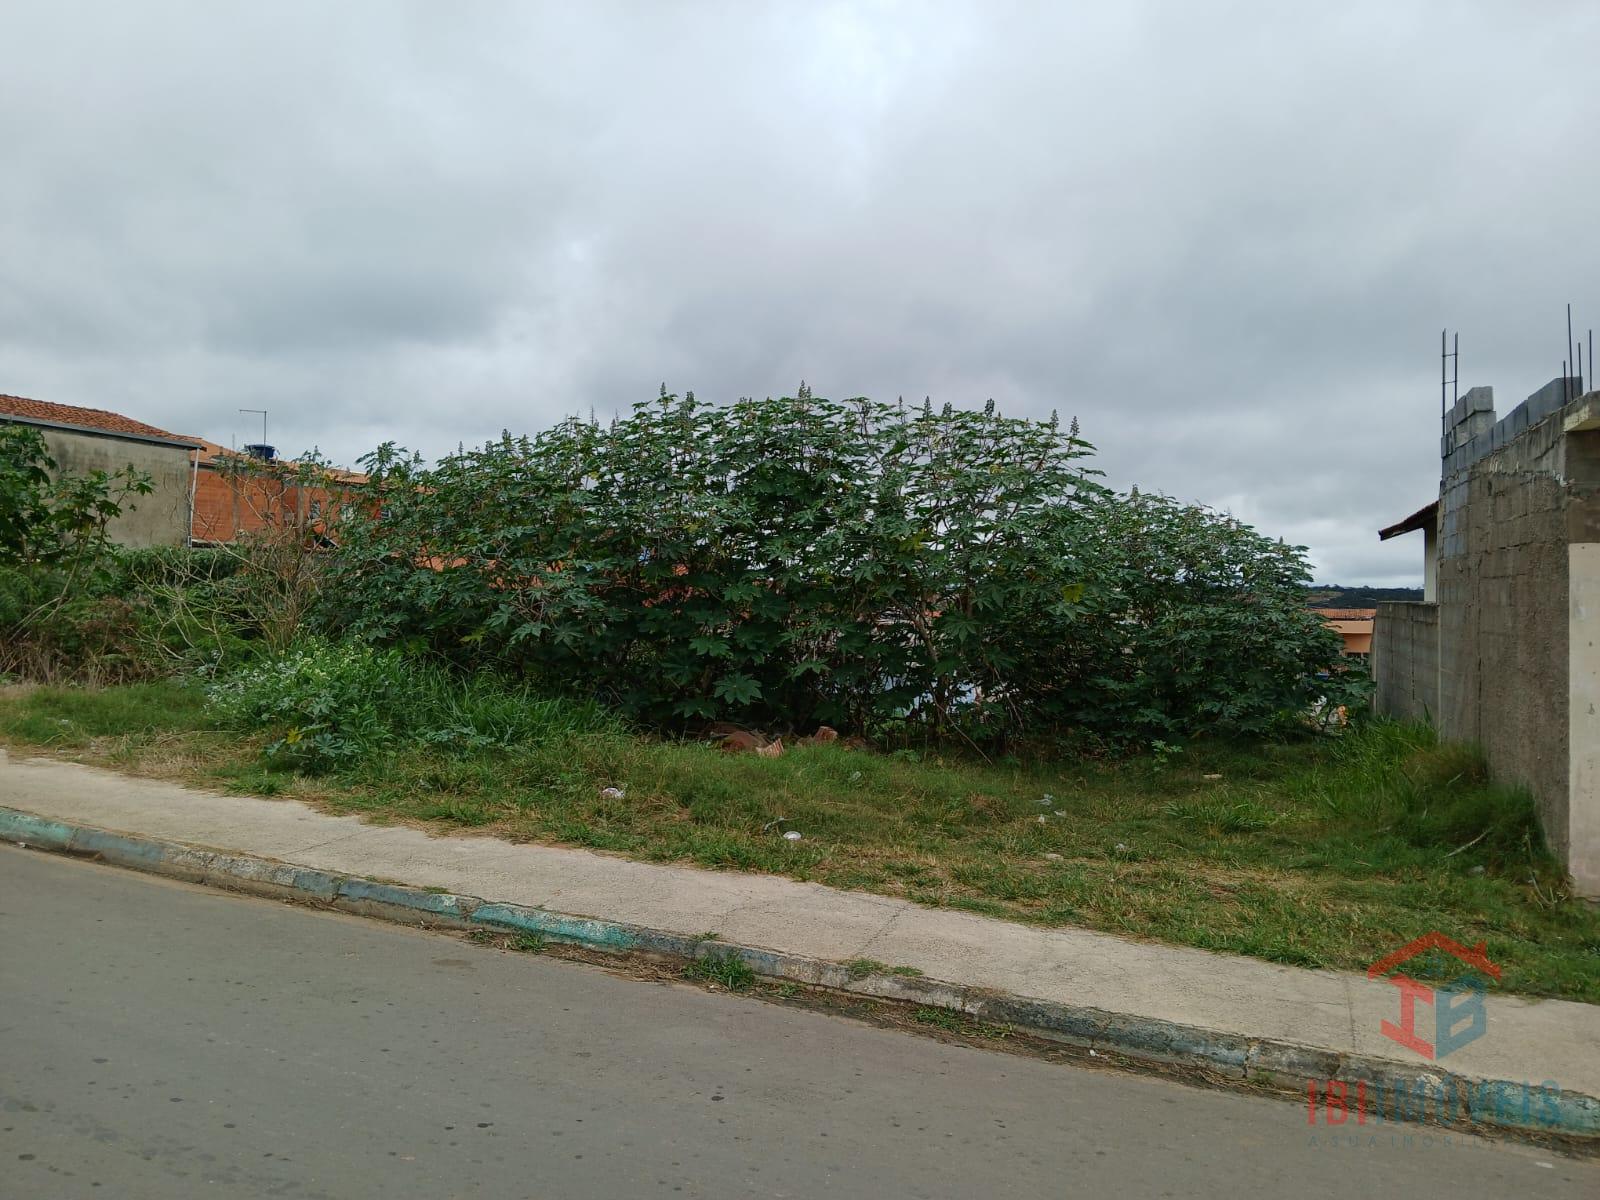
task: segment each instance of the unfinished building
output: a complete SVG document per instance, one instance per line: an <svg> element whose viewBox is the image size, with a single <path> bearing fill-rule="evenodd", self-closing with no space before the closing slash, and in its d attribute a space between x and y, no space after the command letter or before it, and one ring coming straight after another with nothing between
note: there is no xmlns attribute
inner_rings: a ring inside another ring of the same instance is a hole
<svg viewBox="0 0 1600 1200"><path fill-rule="evenodd" d="M1380 533L1383 539L1418 530L1424 534L1425 600L1379 605L1371 654L1379 712L1432 722L1443 738L1481 745L1494 778L1527 787L1533 793L1548 843L1565 864L1580 895L1600 896L1600 392L1584 395L1577 379L1561 377L1498 418L1491 389L1480 387L1463 394L1444 415L1439 499Z"/></svg>

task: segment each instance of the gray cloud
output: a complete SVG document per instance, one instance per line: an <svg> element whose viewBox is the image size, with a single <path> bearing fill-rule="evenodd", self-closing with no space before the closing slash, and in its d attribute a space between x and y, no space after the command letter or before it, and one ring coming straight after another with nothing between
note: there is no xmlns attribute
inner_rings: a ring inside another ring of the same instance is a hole
<svg viewBox="0 0 1600 1200"><path fill-rule="evenodd" d="M8 68L0 77L0 390L105 407L225 441L250 429L238 407L269 407L273 440L292 450L316 444L345 461L389 437L431 453L583 411L618 412L665 382L712 399L788 392L803 377L820 393L912 396L1079 416L1111 479L1217 504L1311 549L1322 579L1382 583L1416 578L1420 546L1377 544L1374 530L1429 498L1436 483L1436 339L1443 324L1463 330L1464 383L1494 383L1505 406L1560 371L1563 303L1595 322L1596 252L1585 235L1598 173L1588 149L1600 96L1581 60L1600 32L1593 4L1451 5L1448 23L1427 3L1284 5L839 4L79 4L39 1L0 11Z"/></svg>

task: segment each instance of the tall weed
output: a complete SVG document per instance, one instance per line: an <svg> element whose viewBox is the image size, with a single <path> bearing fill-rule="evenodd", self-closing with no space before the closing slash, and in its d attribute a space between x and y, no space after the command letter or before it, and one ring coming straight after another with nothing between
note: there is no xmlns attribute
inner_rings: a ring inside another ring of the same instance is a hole
<svg viewBox="0 0 1600 1200"><path fill-rule="evenodd" d="M344 769L396 747L422 745L449 753L511 748L612 725L597 705L544 696L491 676L460 677L441 666L393 650L309 640L283 654L246 667L213 683L208 690L209 705L219 718L239 728L270 731L279 735L265 750L269 758L310 771Z"/></svg>

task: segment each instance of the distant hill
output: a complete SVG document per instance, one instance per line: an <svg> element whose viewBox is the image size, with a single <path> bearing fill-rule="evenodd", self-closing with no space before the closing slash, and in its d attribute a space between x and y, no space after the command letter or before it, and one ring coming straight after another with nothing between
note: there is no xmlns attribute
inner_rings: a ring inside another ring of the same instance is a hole
<svg viewBox="0 0 1600 1200"><path fill-rule="evenodd" d="M1422 588L1408 588L1353 586L1313 584L1307 590L1307 603L1309 607L1328 608L1374 608L1379 602L1392 601L1419 601L1423 599Z"/></svg>

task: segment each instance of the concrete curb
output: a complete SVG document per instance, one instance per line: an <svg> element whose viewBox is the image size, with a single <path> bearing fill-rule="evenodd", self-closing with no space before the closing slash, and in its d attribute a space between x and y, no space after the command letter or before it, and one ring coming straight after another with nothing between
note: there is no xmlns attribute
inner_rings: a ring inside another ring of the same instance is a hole
<svg viewBox="0 0 1600 1200"><path fill-rule="evenodd" d="M0 806L0 840L48 851L95 858L117 866L273 898L315 900L344 911L403 923L524 932L601 951L642 954L674 960L735 958L763 977L923 1007L951 1010L990 1024L1013 1026L1040 1037L1128 1059L1199 1068L1220 1079L1270 1085L1305 1097L1315 1084L1318 1110L1325 1112L1327 1093L1341 1085L1352 1108L1360 1086L1368 1097L1367 1112L1390 1114L1381 1124L1393 1128L1396 1122L1476 1126L1509 1132L1551 1134L1600 1146L1600 1099L1529 1081L1484 1079L1384 1058L1344 1053L915 977L873 972L864 976L843 963L617 922L327 872L268 859L56 821ZM1339 1132L1354 1135L1356 1122L1350 1119Z"/></svg>

